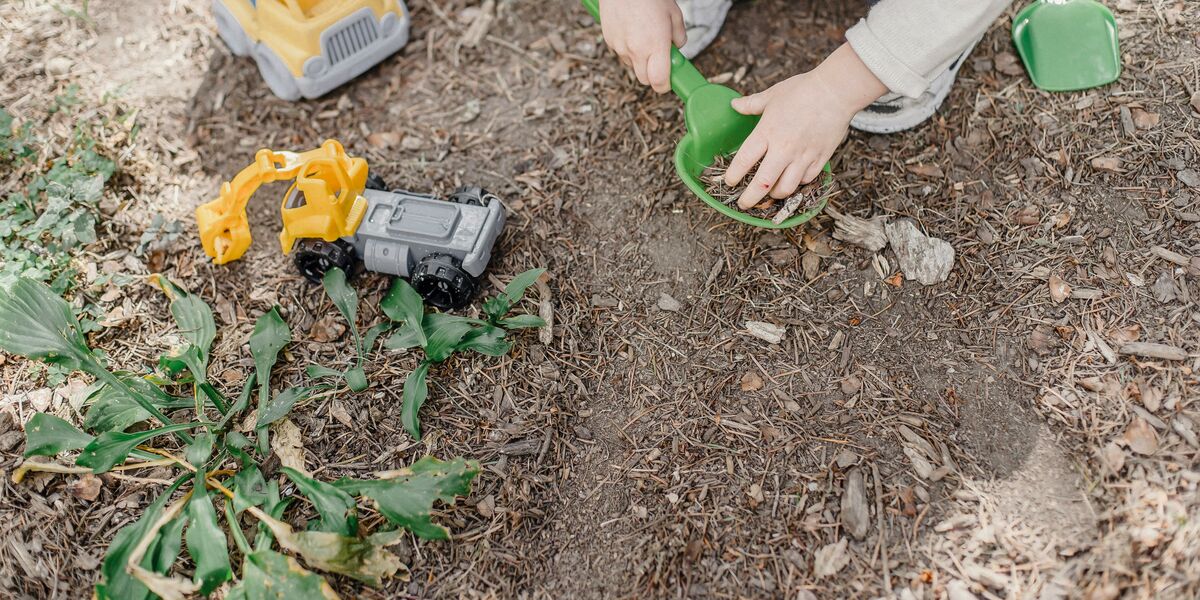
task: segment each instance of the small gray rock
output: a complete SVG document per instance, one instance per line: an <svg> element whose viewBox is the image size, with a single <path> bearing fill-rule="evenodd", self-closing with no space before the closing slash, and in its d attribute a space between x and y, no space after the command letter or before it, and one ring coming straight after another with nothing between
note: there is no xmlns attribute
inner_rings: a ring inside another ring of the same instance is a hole
<svg viewBox="0 0 1200 600"><path fill-rule="evenodd" d="M915 280L925 285L931 285L946 281L954 264L955 252L952 246L943 240L926 236L908 218L894 223L890 223L885 226L887 238L906 278L910 280Z"/></svg>
<svg viewBox="0 0 1200 600"><path fill-rule="evenodd" d="M667 312L678 312L684 307L680 302L668 294L666 293L660 293L657 303L658 308Z"/></svg>
<svg viewBox="0 0 1200 600"><path fill-rule="evenodd" d="M1200 173L1193 169L1185 169L1178 172L1177 176L1180 181L1191 188L1200 188Z"/></svg>

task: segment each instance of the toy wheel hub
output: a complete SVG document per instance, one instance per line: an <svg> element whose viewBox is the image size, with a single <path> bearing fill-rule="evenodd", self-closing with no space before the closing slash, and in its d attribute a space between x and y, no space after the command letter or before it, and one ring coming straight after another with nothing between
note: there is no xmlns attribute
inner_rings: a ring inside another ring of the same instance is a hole
<svg viewBox="0 0 1200 600"><path fill-rule="evenodd" d="M455 309L467 305L474 295L478 284L475 278L462 269L460 261L452 256L441 253L434 253L423 258L413 270L410 278L412 286L426 302L440 309Z"/></svg>

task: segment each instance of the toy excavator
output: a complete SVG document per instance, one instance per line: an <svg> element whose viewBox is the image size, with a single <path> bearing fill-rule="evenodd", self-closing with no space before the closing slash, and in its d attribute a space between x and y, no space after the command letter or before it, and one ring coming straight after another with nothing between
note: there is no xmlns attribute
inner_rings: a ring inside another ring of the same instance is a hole
<svg viewBox="0 0 1200 600"><path fill-rule="evenodd" d="M262 149L255 154L255 162L241 171L233 180L222 184L218 198L197 208L196 216L204 251L219 265L241 258L252 241L246 210L248 201L263 183L295 179L281 202L282 229L278 235L283 253L295 253L295 264L302 275L317 283L329 269L337 267L351 275L360 261L367 270L408 278L428 304L445 309L459 308L471 302L505 221L501 199L479 187L459 188L446 200L399 190L388 191L381 178L369 173L365 159L348 156L339 141L327 140L320 148L301 153Z"/></svg>

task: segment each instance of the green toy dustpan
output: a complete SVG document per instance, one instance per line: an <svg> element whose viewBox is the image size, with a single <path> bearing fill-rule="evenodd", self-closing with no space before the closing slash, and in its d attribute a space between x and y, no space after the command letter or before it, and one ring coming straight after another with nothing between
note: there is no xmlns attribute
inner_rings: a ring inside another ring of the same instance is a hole
<svg viewBox="0 0 1200 600"><path fill-rule="evenodd" d="M1012 30L1013 41L1034 85L1046 91L1071 91L1092 88L1110 83L1119 77L1121 66L1116 22L1110 10L1095 0L1039 0L1020 11L1014 20Z"/></svg>
<svg viewBox="0 0 1200 600"><path fill-rule="evenodd" d="M700 178L701 172L719 156L734 154L754 128L760 117L740 114L731 107L731 101L741 95L727 87L711 83L675 48L671 47L671 88L684 104L684 115L687 132L677 145L675 156L676 173L692 192L711 207L729 217L745 224L764 228L781 229L795 227L808 221L823 209L827 200L823 197L818 205L806 212L795 215L777 224L770 220L748 215L715 199L709 194ZM584 6L599 23L598 0L581 0ZM824 185L831 185L830 165L824 167Z"/></svg>

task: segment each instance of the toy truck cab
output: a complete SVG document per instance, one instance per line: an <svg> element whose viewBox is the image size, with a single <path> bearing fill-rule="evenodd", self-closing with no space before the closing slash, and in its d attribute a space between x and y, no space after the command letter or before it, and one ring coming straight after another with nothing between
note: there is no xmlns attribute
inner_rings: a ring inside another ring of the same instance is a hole
<svg viewBox="0 0 1200 600"><path fill-rule="evenodd" d="M220 35L235 55L253 57L266 83L274 94L286 100L318 97L354 78L404 46L408 42L410 18L403 0L212 0L212 6Z"/></svg>

